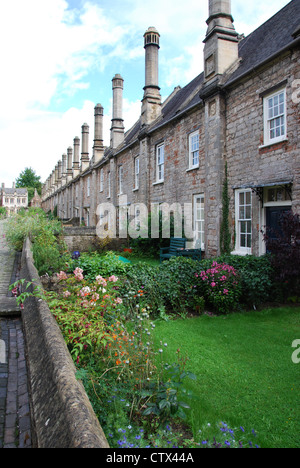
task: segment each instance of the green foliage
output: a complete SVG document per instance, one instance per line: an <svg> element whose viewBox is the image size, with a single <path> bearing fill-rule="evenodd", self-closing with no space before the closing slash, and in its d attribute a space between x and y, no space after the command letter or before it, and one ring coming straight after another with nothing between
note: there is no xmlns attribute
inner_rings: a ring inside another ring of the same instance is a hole
<svg viewBox="0 0 300 468"><path fill-rule="evenodd" d="M21 172L19 176L16 180L16 187L19 188L27 188L28 190L28 199L29 201L33 198L35 189L37 189L38 192L41 196L42 183L40 179L40 176L37 176L34 170L30 167L31 168L25 168L25 170Z"/></svg>
<svg viewBox="0 0 300 468"><path fill-rule="evenodd" d="M29 237L32 243L33 255L36 267L40 275L48 273L50 275L65 268L66 263L70 258L60 234L62 233L62 226L60 222L56 220L49 220L44 211L38 208L30 208L27 210L22 210L19 213L8 218L5 228L6 234L6 239L11 247L17 251L21 251L26 238Z"/></svg>
<svg viewBox="0 0 300 468"><path fill-rule="evenodd" d="M223 185L222 200L222 219L220 231L220 246L222 254L226 253L230 253L230 249L231 239L229 225L229 204L230 200L228 192L228 174L227 161L225 164L225 176Z"/></svg>
<svg viewBox="0 0 300 468"><path fill-rule="evenodd" d="M200 307L203 312L203 299L207 306L214 305L218 311L223 313L236 310L238 306L255 308L265 302L275 298L274 287L273 269L268 255L262 257L246 256L224 255L214 259L204 259L200 262L188 258L174 257L158 266L151 266L143 263L130 266L126 273L126 279L122 287L122 295L127 295L132 288L136 290L142 288L144 292L144 298L151 307L152 313L163 318L167 318L166 311L183 315L191 311L196 311ZM222 289L220 282L215 290L198 279L202 271L206 271L212 268L214 261L221 265L226 264L234 269L237 275L238 284L233 288L234 275L229 275Z"/></svg>
<svg viewBox="0 0 300 468"><path fill-rule="evenodd" d="M163 363L161 377L158 381L153 381L143 390L142 395L147 401L145 404L146 408L143 412L143 416L154 415L159 418L160 424L164 425L173 419L177 418L186 419L185 409L190 409L190 406L186 403L186 399L192 397L192 392L187 392L184 386L184 379L189 378L192 380L196 380L196 376L191 372L185 370L187 358L181 358L178 350L177 352L178 362L171 365L167 363Z"/></svg>
<svg viewBox="0 0 300 468"><path fill-rule="evenodd" d="M7 209L6 207L2 207L1 205L0 210L0 220L5 218L7 215Z"/></svg>
<svg viewBox="0 0 300 468"><path fill-rule="evenodd" d="M107 252L104 254L100 254L97 252L92 253L82 253L79 259L73 261L70 266L70 271L78 267L82 269L84 275L87 279L94 280L96 276L101 275L105 277L113 275L122 276L126 274L130 264L125 263L119 259L117 255L113 252Z"/></svg>
<svg viewBox="0 0 300 468"><path fill-rule="evenodd" d="M199 281L198 286L203 293L203 295L218 313L228 313L236 310L239 304L241 293L240 281L238 273L232 266L225 263L219 263L214 261L210 269L200 271L202 272L196 275Z"/></svg>

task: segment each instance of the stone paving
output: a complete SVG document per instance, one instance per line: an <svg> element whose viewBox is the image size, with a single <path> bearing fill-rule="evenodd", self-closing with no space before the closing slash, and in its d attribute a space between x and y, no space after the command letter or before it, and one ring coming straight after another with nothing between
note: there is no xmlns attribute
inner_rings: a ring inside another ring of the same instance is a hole
<svg viewBox="0 0 300 468"><path fill-rule="evenodd" d="M9 286L11 283L14 273L16 254L9 249L5 240L4 227L5 221L0 221L0 332L0 448L32 448L29 397L27 379L27 369L25 356L24 341L20 312L16 306L16 302L9 292Z"/></svg>

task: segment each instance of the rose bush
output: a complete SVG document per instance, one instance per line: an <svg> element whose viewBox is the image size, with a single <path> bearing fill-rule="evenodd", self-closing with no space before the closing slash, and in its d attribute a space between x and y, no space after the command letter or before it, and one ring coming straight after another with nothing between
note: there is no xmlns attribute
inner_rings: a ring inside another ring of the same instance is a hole
<svg viewBox="0 0 300 468"><path fill-rule="evenodd" d="M220 264L217 261L213 262L211 267L198 273L195 275L198 281L198 286L206 301L214 307L218 313L223 313L225 314L234 310L237 308L241 294L241 290L238 272L236 271L234 267L225 263Z"/></svg>

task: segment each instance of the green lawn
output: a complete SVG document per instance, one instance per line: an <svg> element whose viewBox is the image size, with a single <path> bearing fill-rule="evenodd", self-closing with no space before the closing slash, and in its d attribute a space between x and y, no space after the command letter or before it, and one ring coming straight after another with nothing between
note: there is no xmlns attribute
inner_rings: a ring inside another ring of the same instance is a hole
<svg viewBox="0 0 300 468"><path fill-rule="evenodd" d="M220 421L224 421L232 427L242 426L250 430L254 429L258 433L260 446L266 448L300 448L300 401L299 397L300 379L300 364L294 364L291 359L293 351L292 342L296 339L300 339L300 307L273 309L215 317L203 316L196 318L163 322L157 322L155 334L157 345L161 348L160 341L168 343L164 350L166 361L171 364L176 360L176 350L180 347L181 355L187 354L189 358L187 368L197 375L197 382L189 381L185 384L197 397L192 402L189 416L194 432L198 432L201 427L210 423L212 427Z"/></svg>
<svg viewBox="0 0 300 468"><path fill-rule="evenodd" d="M130 255L126 257L132 264L147 264L151 266L156 266L160 264L160 260L153 257L144 257L138 256ZM121 255L122 257L122 252Z"/></svg>

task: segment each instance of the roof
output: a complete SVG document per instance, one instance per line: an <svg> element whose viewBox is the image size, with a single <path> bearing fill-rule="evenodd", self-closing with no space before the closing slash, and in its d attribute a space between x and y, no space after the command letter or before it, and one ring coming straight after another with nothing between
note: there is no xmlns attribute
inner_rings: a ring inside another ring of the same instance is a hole
<svg viewBox="0 0 300 468"><path fill-rule="evenodd" d="M28 192L26 188L2 188L1 190L4 195L6 194L9 195L14 195L16 193L18 195L23 196L27 196Z"/></svg>
<svg viewBox="0 0 300 468"><path fill-rule="evenodd" d="M239 45L239 52L240 64L223 85L225 87L231 84L278 54L283 50L299 41L300 27L300 0L293 0L266 22L241 41ZM161 116L145 130L141 127L141 118L136 122L131 129L126 132L123 144L118 147L115 154L119 153L132 144L142 135L143 131L150 133L165 125L199 104L201 104L200 92L204 79L203 72L183 88L177 87L163 104ZM108 147L105 153L104 161L113 154Z"/></svg>
<svg viewBox="0 0 300 468"><path fill-rule="evenodd" d="M289 46L295 41L297 33L300 33L300 0L293 0L276 14L240 42L239 47L239 55L241 62L238 68L230 77L227 81L227 85L240 78L276 55Z"/></svg>

